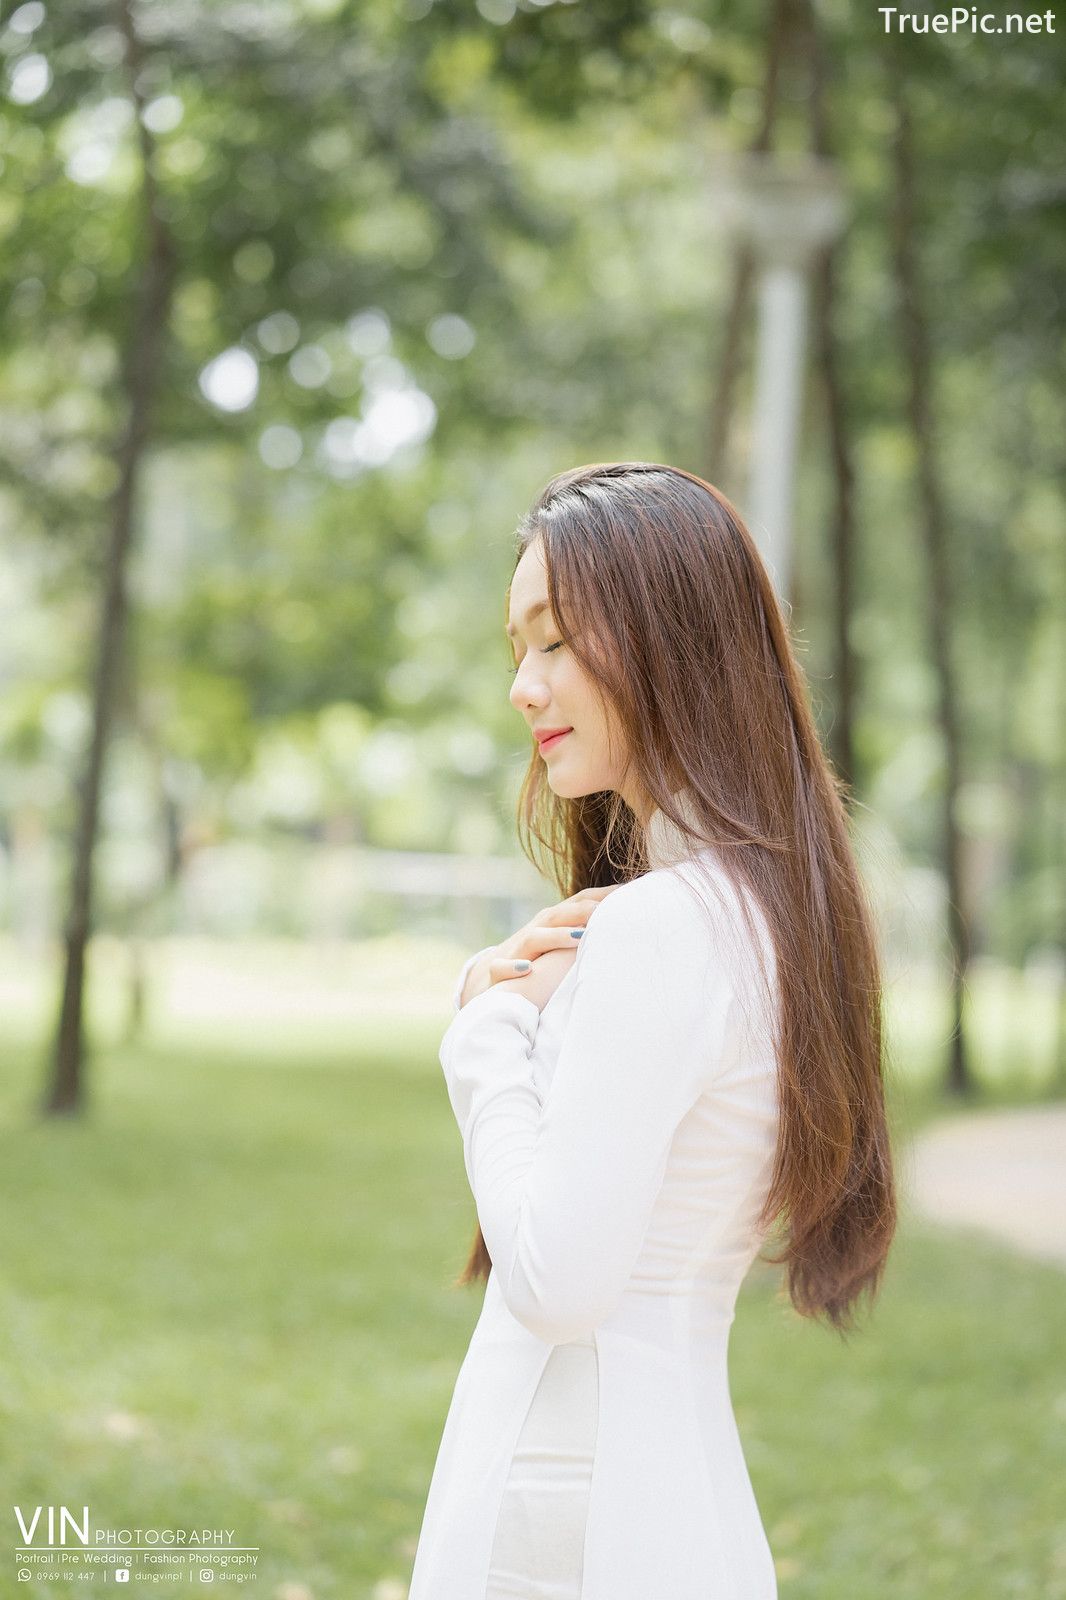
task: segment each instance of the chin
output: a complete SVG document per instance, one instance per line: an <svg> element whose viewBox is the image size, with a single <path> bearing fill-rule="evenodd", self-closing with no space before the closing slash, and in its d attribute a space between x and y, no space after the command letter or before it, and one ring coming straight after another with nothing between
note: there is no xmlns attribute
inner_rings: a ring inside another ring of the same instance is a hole
<svg viewBox="0 0 1066 1600"><path fill-rule="evenodd" d="M548 772L547 777L548 785L559 798L576 799L595 793L600 786L596 783L560 773L556 774Z"/></svg>

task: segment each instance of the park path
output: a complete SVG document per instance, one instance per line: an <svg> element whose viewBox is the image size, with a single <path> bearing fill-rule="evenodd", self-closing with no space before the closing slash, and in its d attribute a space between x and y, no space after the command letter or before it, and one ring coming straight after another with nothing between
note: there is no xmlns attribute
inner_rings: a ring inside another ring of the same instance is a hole
<svg viewBox="0 0 1066 1600"><path fill-rule="evenodd" d="M1066 1104L964 1114L947 1118L922 1131L903 1151L901 1189L915 1211L940 1224L980 1229L1028 1255L1066 1268Z"/></svg>

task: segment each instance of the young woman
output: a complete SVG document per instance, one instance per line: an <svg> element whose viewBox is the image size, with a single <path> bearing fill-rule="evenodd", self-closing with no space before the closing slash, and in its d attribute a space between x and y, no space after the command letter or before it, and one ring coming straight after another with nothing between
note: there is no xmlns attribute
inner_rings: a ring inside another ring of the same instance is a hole
<svg viewBox="0 0 1066 1600"><path fill-rule="evenodd" d="M487 1276L483 1307L455 1387L427 1499L408 1600L774 1600L776 1574L731 1409L726 1350L739 1286L776 1220L783 1220L781 1263L793 1307L847 1335L859 1295L875 1300L896 1224L895 1191L883 1091L879 961L873 924L851 849L841 787L820 747L799 668L765 566L735 509L712 485L677 468L634 462L583 466L552 479L520 526L507 625L516 664L510 699L536 743L520 806L524 849L542 848L565 899L464 965L440 1055L480 1225L461 1283Z"/></svg>

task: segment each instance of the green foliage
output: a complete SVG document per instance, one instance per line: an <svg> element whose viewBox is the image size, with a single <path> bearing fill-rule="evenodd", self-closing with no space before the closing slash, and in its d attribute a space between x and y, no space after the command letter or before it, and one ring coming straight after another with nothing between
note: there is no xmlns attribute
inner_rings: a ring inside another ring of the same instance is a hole
<svg viewBox="0 0 1066 1600"><path fill-rule="evenodd" d="M76 0L14 13L0 29L8 92L0 104L0 527L19 634L0 657L11 691L0 729L0 765L15 794L31 790L50 833L66 827L121 408L119 383L143 258L142 131L178 262L134 566L134 620L121 727L155 747L186 833L202 831L198 794L216 825L241 830L239 794L278 732L304 718L308 749L324 709L352 705L388 738L404 739L435 803L416 825L417 843L445 849L474 830L490 847L511 848L511 803L529 745L506 695L503 607L515 520L547 475L575 462L640 455L705 470L709 394L725 331L732 263L716 190L725 154L749 144L759 121L767 16L735 3L682 12L664 3L323 3L133 5L143 58L132 78L110 4ZM852 213L841 261L842 378L856 457L860 549L853 637L861 671L857 740L864 798L919 865L938 851L940 756L932 734L934 702L890 250L891 62L899 63L916 133L921 260L929 285L939 438L949 504L970 827L979 907L978 944L1014 960L1061 940L1061 848L1054 817L1063 782L1062 342L1062 36L884 38L879 17L833 3L819 7L831 128ZM830 483L817 370L811 373L804 420L794 624L824 728L832 723ZM396 843L395 818L419 810L402 787L384 818L349 771L314 826ZM809 88L796 52L783 75L778 144L796 150L808 144ZM738 393L737 458L722 485L743 506L742 457L750 382Z"/></svg>

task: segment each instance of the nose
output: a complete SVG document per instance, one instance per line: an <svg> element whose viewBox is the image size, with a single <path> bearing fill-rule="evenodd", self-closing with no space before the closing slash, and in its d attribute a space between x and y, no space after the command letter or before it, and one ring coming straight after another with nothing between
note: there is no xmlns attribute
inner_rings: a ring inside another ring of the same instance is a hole
<svg viewBox="0 0 1066 1600"><path fill-rule="evenodd" d="M531 665L531 653L527 653L514 675L509 695L509 699L514 708L520 712L531 706L540 708L547 704L547 688L542 678L536 671L535 665Z"/></svg>

